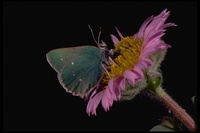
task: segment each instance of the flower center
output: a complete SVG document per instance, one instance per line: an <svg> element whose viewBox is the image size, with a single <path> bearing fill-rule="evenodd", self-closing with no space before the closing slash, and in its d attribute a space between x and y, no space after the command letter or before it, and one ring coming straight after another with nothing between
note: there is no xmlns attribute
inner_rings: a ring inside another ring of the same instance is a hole
<svg viewBox="0 0 200 133"><path fill-rule="evenodd" d="M127 37L122 39L121 39L119 43L115 45L114 52L119 55L112 60L114 61L110 63L108 67L108 72L105 72L103 77L102 80L104 83L108 83L109 79L116 75L120 75L123 76L123 74L128 68L128 70L132 70L138 61L139 57L141 53L142 39L138 38L131 37Z"/></svg>

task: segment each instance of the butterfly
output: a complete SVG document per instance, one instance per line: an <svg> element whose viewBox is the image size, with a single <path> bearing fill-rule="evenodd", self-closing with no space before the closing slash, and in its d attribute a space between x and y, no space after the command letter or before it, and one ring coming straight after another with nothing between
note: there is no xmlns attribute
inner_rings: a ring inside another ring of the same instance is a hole
<svg viewBox="0 0 200 133"><path fill-rule="evenodd" d="M104 63L108 61L105 55L105 51L107 50L107 46L105 42L99 43L100 32L99 31L98 44L97 42L94 37L91 27L89 26L90 29L92 33L94 41L99 45L97 46L99 47L91 46L83 46L64 48L60 48L49 51L46 55L47 60L50 65L57 73L57 75L59 82L67 92L72 93L72 95L79 96L82 98L84 98L89 90L97 85L100 81L106 69Z"/></svg>

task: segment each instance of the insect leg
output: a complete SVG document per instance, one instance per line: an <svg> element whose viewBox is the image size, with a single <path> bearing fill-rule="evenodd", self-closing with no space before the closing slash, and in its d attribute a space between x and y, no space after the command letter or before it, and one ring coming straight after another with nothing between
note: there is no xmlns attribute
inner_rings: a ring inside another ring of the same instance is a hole
<svg viewBox="0 0 200 133"><path fill-rule="evenodd" d="M110 79L111 77L109 73L105 67L103 63L102 66L108 75Z"/></svg>

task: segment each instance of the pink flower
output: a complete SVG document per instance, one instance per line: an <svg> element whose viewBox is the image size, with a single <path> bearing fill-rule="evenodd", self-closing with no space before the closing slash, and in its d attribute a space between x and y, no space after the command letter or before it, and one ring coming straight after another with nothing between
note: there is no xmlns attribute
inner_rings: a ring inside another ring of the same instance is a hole
<svg viewBox="0 0 200 133"><path fill-rule="evenodd" d="M134 87L137 81L141 81L144 77L143 71L149 67L153 65L153 61L149 58L152 54L161 50L169 48L170 46L160 39L165 34L166 28L172 26L177 26L173 23L165 23L171 12L165 10L155 17L151 16L144 21L138 32L134 35L129 37L125 37L121 34L117 28L116 29L119 36L120 40L115 36L111 34L111 38L115 46L114 51L118 56L114 58L110 63L108 67L108 72L105 72L101 82L98 86L92 89L88 92L87 97L89 100L87 107L87 113L96 115L96 109L100 102L105 110L106 112L111 107L114 101L120 100L121 96L121 92L125 90L127 82ZM102 90L98 91L101 87Z"/></svg>

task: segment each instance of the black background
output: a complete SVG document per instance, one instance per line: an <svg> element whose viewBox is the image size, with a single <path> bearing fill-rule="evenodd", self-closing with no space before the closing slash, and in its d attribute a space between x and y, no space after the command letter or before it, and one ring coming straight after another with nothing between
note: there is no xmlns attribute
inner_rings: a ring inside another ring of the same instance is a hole
<svg viewBox="0 0 200 133"><path fill-rule="evenodd" d="M163 86L170 95L190 114L196 119L196 111L191 101L191 97L197 94L197 3L193 2L180 2L166 3L144 2L139 3L123 2L105 2L98 3L84 2L80 3L3 3L3 125L5 131L148 131L154 126L159 123L159 119L163 116L167 115L171 115L163 105L143 95L138 95L133 101L119 102L115 102L109 112L104 111L100 105L97 110L97 116L87 116L86 109L87 102L78 97L75 97L65 91L58 82L56 73L46 61L46 53L52 49L72 46L89 45L96 45L93 40L89 29L87 25L90 24L97 38L100 26L102 33L101 38L108 44L112 44L109 34L116 34L115 25L121 31L124 36L135 34L145 19L151 15L157 15L166 8L172 12L167 22L175 22L178 27L169 27L163 39L173 47L169 49L161 68L163 72L164 81Z"/></svg>

